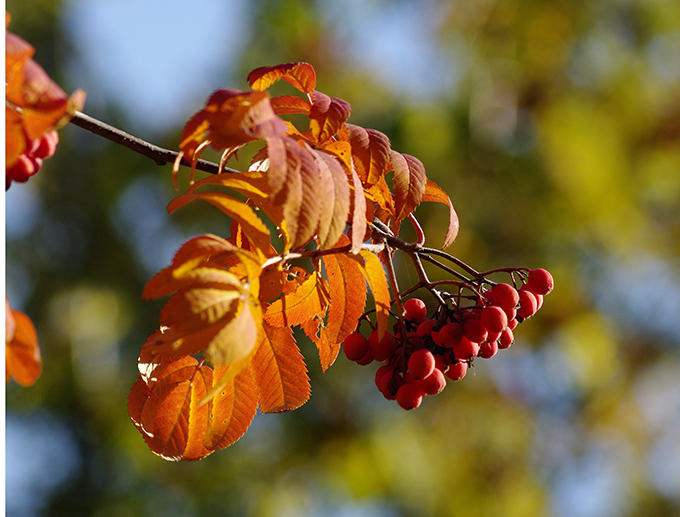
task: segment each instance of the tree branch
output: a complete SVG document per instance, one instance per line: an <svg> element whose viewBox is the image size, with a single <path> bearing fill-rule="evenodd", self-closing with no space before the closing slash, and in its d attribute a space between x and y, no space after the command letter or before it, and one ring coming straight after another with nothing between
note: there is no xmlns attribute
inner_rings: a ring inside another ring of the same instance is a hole
<svg viewBox="0 0 680 517"><path fill-rule="evenodd" d="M179 153L174 151L157 146L114 127L98 120L77 110L69 122L75 125L122 146L130 149L152 160L158 165L163 165L174 162ZM219 169L218 164L202 159L198 159L195 169L214 174L218 173ZM240 171L226 167L223 167L222 172L236 173ZM193 164L183 158L181 163L189 167Z"/></svg>

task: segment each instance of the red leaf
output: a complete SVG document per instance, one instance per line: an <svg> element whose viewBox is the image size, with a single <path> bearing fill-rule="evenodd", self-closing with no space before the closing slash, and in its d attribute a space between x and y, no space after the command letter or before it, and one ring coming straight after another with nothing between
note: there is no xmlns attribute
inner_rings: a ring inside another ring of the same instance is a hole
<svg viewBox="0 0 680 517"><path fill-rule="evenodd" d="M42 370L42 361L35 328L30 318L21 311L13 310L6 300L6 353L5 357L6 367L6 383L12 377L21 385L26 387L34 384Z"/></svg>
<svg viewBox="0 0 680 517"><path fill-rule="evenodd" d="M351 107L349 103L341 99L333 98L315 90L313 95L314 101L309 113L310 127L315 144L318 146L322 145L332 137L337 134L341 127L349 117L351 111Z"/></svg>
<svg viewBox="0 0 680 517"><path fill-rule="evenodd" d="M251 364L253 374L258 388L260 409L262 413L284 412L296 409L305 403L310 395L310 386L304 359L297 346L290 327L276 327L263 323L263 337Z"/></svg>
<svg viewBox="0 0 680 517"><path fill-rule="evenodd" d="M260 67L252 71L248 74L248 80L251 87L256 90L263 91L279 80L284 79L300 91L307 94L311 94L314 90L316 86L316 75L314 69L310 64L302 62L295 62L280 65Z"/></svg>
<svg viewBox="0 0 680 517"><path fill-rule="evenodd" d="M349 136L349 141L352 147L352 155L357 173L365 188L369 188L373 185L390 170L390 143L388 137L379 131L364 128L350 124L346 124Z"/></svg>
<svg viewBox="0 0 680 517"><path fill-rule="evenodd" d="M412 156L392 151L391 155L393 168L395 216L397 222L401 221L411 213L420 203L423 197L427 180L425 169L421 161Z"/></svg>
<svg viewBox="0 0 680 517"><path fill-rule="evenodd" d="M459 229L459 220L451 201L448 195L436 184L430 180L427 180L423 196L422 201L427 201L440 203L449 206L449 222L442 249L449 247L456 239Z"/></svg>

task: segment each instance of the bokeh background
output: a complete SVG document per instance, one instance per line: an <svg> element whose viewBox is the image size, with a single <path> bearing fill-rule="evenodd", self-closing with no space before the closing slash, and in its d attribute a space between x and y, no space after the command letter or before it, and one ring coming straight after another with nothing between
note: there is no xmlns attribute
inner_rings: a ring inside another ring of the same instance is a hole
<svg viewBox="0 0 680 517"><path fill-rule="evenodd" d="M162 302L140 302L143 285L188 237L211 231L226 236L229 224L209 206L190 206L169 217L164 208L173 195L169 166L162 167L72 125L62 129L59 151L28 184L12 186L6 194L6 273L9 301L37 323L45 370L33 388L22 388L12 381L6 388L6 491L8 516L386 516L623 517L680 515L680 3L670 0L257 0L7 0L12 30L36 46L36 59L68 92L82 86L89 93L84 112L160 145L176 149L182 125L216 87L247 88L246 72L258 66L303 60L316 66L321 91L351 102L353 123L387 132L397 150L419 156L432 178L448 191L461 219L461 234L449 251L481 271L506 266L546 267L553 272L557 286L537 316L520 326L514 346L488 361L480 360L470 375L409 413L384 400L372 384L375 367L359 367L342 357L323 375L313 345L300 338L312 379L313 398L299 410L283 415L257 415L248 433L233 446L196 463L171 464L151 454L127 416L126 397L135 378L138 349L155 327ZM442 242L447 214L443 206L423 206L417 211L433 247ZM400 268L402 286L415 279L412 270Z"/></svg>

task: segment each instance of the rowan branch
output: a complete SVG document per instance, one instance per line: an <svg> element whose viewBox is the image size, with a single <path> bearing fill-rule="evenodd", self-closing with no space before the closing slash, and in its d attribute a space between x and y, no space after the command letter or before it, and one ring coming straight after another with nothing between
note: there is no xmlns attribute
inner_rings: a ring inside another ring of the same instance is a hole
<svg viewBox="0 0 680 517"><path fill-rule="evenodd" d="M88 131L129 149L151 159L158 165L164 165L175 161L179 153L150 143L112 126L81 112L77 111L69 122ZM219 165L210 161L199 159L196 164L196 169L213 174L219 173ZM236 173L240 171L226 167L222 167L222 172ZM184 165L191 167L192 163L183 158L180 162Z"/></svg>

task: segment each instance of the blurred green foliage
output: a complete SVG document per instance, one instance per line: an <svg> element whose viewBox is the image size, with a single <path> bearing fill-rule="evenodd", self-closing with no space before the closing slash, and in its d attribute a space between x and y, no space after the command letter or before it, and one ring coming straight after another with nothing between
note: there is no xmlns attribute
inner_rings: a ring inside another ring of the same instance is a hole
<svg viewBox="0 0 680 517"><path fill-rule="evenodd" d="M408 414L380 397L373 385L373 367L360 368L342 358L322 376L313 345L300 338L313 381L311 402L291 414L259 416L239 443L196 464L169 464L150 453L126 415L126 395L135 378L138 348L155 328L161 302L140 302L144 282L168 261L184 238L209 231L224 235L228 224L206 206L167 216L163 207L173 195L168 170L73 127L64 127L58 153L28 185L13 185L8 192L7 277L9 301L32 316L39 332L45 371L34 387L24 389L11 382L7 388L8 424L30 431L36 421L59 422L76 444L61 454L77 457L66 479L48 491L36 510L41 515L183 515L594 516L666 516L680 513L680 336L677 325L680 291L680 3L660 0L570 2L523 0L348 2L343 18L327 1L259 0L250 4L250 38L237 66L239 78L261 65L303 60L316 66L320 90L352 103L352 122L387 132L397 150L419 156L431 177L449 193L461 219L461 233L449 251L481 271L506 266L547 267L557 282L539 315L518 328L516 345L489 361L480 360L469 376ZM11 29L36 46L36 58L65 88L74 88L67 71L78 53L59 21L64 4L58 1L10 0ZM421 35L441 58L421 80L428 95L410 95L401 87L414 71L397 67L399 80L384 79L382 62L363 61L355 46L382 38L400 40L384 22L402 12L419 14L404 25ZM8 466L7 479L30 464L44 464L53 437L44 432ZM423 206L417 211L432 247L443 241L446 214L442 206ZM95 113L84 111L125 129L123 108L109 105ZM154 143L175 148L181 127L176 127ZM399 272L402 287L416 278L405 264ZM435 83L443 69L456 77L440 89ZM185 30L200 32L200 17Z"/></svg>

